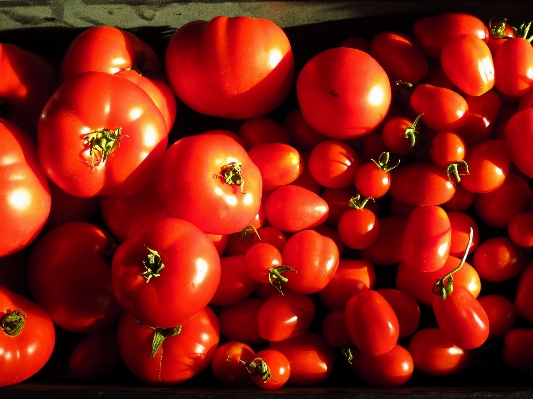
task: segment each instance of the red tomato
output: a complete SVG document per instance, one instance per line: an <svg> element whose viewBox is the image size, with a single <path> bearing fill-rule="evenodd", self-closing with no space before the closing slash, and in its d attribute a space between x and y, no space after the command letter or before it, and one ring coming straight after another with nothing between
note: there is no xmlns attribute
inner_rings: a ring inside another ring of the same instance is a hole
<svg viewBox="0 0 533 399"><path fill-rule="evenodd" d="M342 242L352 249L361 249L366 248L375 243L379 235L380 229L379 219L377 217L373 212L368 209L355 207L345 212L341 217L338 224L338 232Z"/></svg>
<svg viewBox="0 0 533 399"><path fill-rule="evenodd" d="M451 225L447 213L441 207L428 205L429 206L420 206L413 210L409 216L404 234L402 249L403 258L405 263L412 269L417 271L430 272L440 269L445 263L449 254L451 242Z"/></svg>
<svg viewBox="0 0 533 399"><path fill-rule="evenodd" d="M271 118L263 117L249 119L242 123L239 129L239 136L243 139L245 149L249 150L260 144L273 143L278 143L290 145L291 143L291 138L286 128L280 123Z"/></svg>
<svg viewBox="0 0 533 399"><path fill-rule="evenodd" d="M485 41L488 41L488 30L483 21L474 15L458 12L447 12L418 18L413 25L413 32L415 40L423 54L429 57L435 58L439 58L443 47L449 41L455 37L465 34L472 34Z"/></svg>
<svg viewBox="0 0 533 399"><path fill-rule="evenodd" d="M415 369L429 375L442 376L458 373L465 370L469 364L470 352L455 345L447 334L439 328L432 327L423 329L416 332L409 342L408 349L413 359Z"/></svg>
<svg viewBox="0 0 533 399"><path fill-rule="evenodd" d="M447 212L451 228L451 234L450 255L456 257L462 257L469 242L470 230L472 227L473 235L472 243L469 248L469 253L473 253L480 241L480 234L478 226L476 222L469 214L462 212L453 212Z"/></svg>
<svg viewBox="0 0 533 399"><path fill-rule="evenodd" d="M171 385L183 382L199 374L208 367L219 343L219 326L216 314L207 306L181 325L167 328L153 327L142 324L129 314L125 313L119 322L117 331L121 354L125 364L137 378L149 384L156 385Z"/></svg>
<svg viewBox="0 0 533 399"><path fill-rule="evenodd" d="M392 165L388 165L389 159L389 152L385 152L380 155L377 161L373 159L369 162L362 164L357 170L355 176L355 185L361 196L375 199L383 197L388 191L390 187L390 171L395 168L399 164Z"/></svg>
<svg viewBox="0 0 533 399"><path fill-rule="evenodd" d="M428 72L428 64L426 60L412 38L405 33L389 31L385 31L377 34L372 38L371 45L371 54L394 80L398 80L415 84L422 80Z"/></svg>
<svg viewBox="0 0 533 399"><path fill-rule="evenodd" d="M323 187L313 178L307 166L308 164L309 154L304 152L299 152L300 156L301 165L300 169L300 173L298 177L292 184L302 187L320 196L321 191Z"/></svg>
<svg viewBox="0 0 533 399"><path fill-rule="evenodd" d="M235 388L246 386L252 382L250 373L242 362L249 363L255 358L255 352L251 347L244 343L230 340L218 346L211 360L210 367L213 375L217 382L225 386Z"/></svg>
<svg viewBox="0 0 533 399"><path fill-rule="evenodd" d="M28 264L28 275L30 290L35 301L46 310L56 325L66 330L81 333L98 332L110 326L120 318L123 310L116 299L112 289L110 259L112 247L115 243L110 234L98 226L85 222L69 222L56 227L39 238L32 250Z"/></svg>
<svg viewBox="0 0 533 399"><path fill-rule="evenodd" d="M221 270L219 283L214 294L209 302L210 305L217 306L225 306L237 303L250 295L255 289L258 283L249 276L246 271L245 255L237 255L235 256L225 256L220 258L220 262Z"/></svg>
<svg viewBox="0 0 533 399"><path fill-rule="evenodd" d="M47 176L66 192L75 196L86 197L98 195L128 195L142 188L160 168L168 140L166 125L161 113L143 89L125 79L101 72L88 72L76 76L61 85L48 102L43 110L38 127L38 149L40 162Z"/></svg>
<svg viewBox="0 0 533 399"><path fill-rule="evenodd" d="M403 292L389 288L380 288L375 290L385 298L385 299L393 309L398 319L399 327L399 339L410 336L417 331L420 323L420 308L416 300Z"/></svg>
<svg viewBox="0 0 533 399"><path fill-rule="evenodd" d="M165 155L162 171L159 175L159 194L167 210L175 217L189 221L206 233L225 234L235 233L247 227L256 216L261 206L262 180L259 170L242 146L232 139L213 130L208 133L184 137L170 146Z"/></svg>
<svg viewBox="0 0 533 399"><path fill-rule="evenodd" d="M495 76L493 60L491 52L486 42L486 37L481 38L473 34L465 34L457 36L446 42L441 51L440 58L442 69L450 80L464 93L471 96L478 96L482 95L491 89L494 85Z"/></svg>
<svg viewBox="0 0 533 399"><path fill-rule="evenodd" d="M490 49L493 56L494 55L505 40L501 40L508 38L515 37L515 31L511 25L507 23L507 21L505 18L501 20L496 22L489 21L488 25L489 33L489 37L487 43Z"/></svg>
<svg viewBox="0 0 533 399"><path fill-rule="evenodd" d="M306 62L299 74L296 83L296 92L300 108L304 117L311 126L322 134L335 139L344 140L353 138L367 134L376 128L383 119L389 108L391 101L391 91L390 82L386 73L376 60L368 54L360 50L346 47L337 47L323 51Z"/></svg>
<svg viewBox="0 0 533 399"><path fill-rule="evenodd" d="M374 244L360 251L361 258L366 260L376 265L385 266L394 265L400 263L403 259L402 249L404 232L407 224L407 218L402 216L387 216L380 219L380 233Z"/></svg>
<svg viewBox="0 0 533 399"><path fill-rule="evenodd" d="M533 129L530 127L533 126L533 108L529 108L524 110L516 112L509 120L506 126L506 136L507 148L512 161L520 171L529 177L533 177L533 163L528 150L533 144Z"/></svg>
<svg viewBox="0 0 533 399"><path fill-rule="evenodd" d="M0 235L0 257L15 253L27 246L34 241L42 229L49 215L51 207L51 196L47 179L38 162L37 151L35 144L26 133L9 121L0 118L0 140L2 144L0 148L0 185L1 189L0 202L0 216L3 225Z"/></svg>
<svg viewBox="0 0 533 399"><path fill-rule="evenodd" d="M345 320L346 326L354 344L362 351L368 355L375 356L383 355L393 349L398 340L399 334L399 325L397 317L393 309L384 297L375 291L368 289L360 292L354 296L347 302L345 310Z"/></svg>
<svg viewBox="0 0 533 399"><path fill-rule="evenodd" d="M268 348L279 351L285 355L289 361L291 369L288 383L292 385L303 386L308 386L317 385L324 382L333 374L335 367L335 351L320 335L312 332L306 332L298 336L282 341L274 342L270 342Z"/></svg>
<svg viewBox="0 0 533 399"><path fill-rule="evenodd" d="M533 262L529 261L527 265L524 267L519 276L518 285L514 299L514 304L517 315L526 319L531 323L533 323L533 308L531 304L533 300Z"/></svg>
<svg viewBox="0 0 533 399"><path fill-rule="evenodd" d="M256 353L256 357L245 365L251 375L252 380L255 385L262 389L268 390L272 390L280 388L286 384L290 377L291 367L289 360L283 353L277 350L269 349L264 349Z"/></svg>
<svg viewBox="0 0 533 399"><path fill-rule="evenodd" d="M324 223L333 228L337 228L340 219L344 213L353 208L350 207L349 203L351 198L356 197L358 193L357 188L353 185L341 188L325 188L321 191L320 196L322 199L326 201L329 210L327 219ZM371 205L369 202L367 206Z"/></svg>
<svg viewBox="0 0 533 399"><path fill-rule="evenodd" d="M491 295L486 295L478 298L478 301L486 312L489 320L489 334L488 339L499 337L505 335L514 325L516 317L516 311L512 302L502 295L493 294Z"/></svg>
<svg viewBox="0 0 533 399"><path fill-rule="evenodd" d="M327 219L329 210L327 203L318 195L302 187L293 185L287 185L274 190L267 199L265 205L265 215L268 222L274 227L285 232L294 232L310 228L318 225L322 223Z"/></svg>
<svg viewBox="0 0 533 399"><path fill-rule="evenodd" d="M70 354L68 361L68 368L70 372L76 379L87 380L94 380L111 374L122 362L117 336L117 332L115 328L109 328L102 331L88 334L83 337L76 345Z"/></svg>
<svg viewBox="0 0 533 399"><path fill-rule="evenodd" d="M273 22L262 18L217 16L210 21L192 21L180 27L172 36L166 48L165 67L171 87L179 99L191 108L201 113L231 119L247 119L263 116L277 108L287 97L294 81L294 58L289 40L283 30Z"/></svg>
<svg viewBox="0 0 533 399"><path fill-rule="evenodd" d="M508 280L519 274L526 265L529 255L527 250L517 245L507 237L499 236L501 237L491 237L480 244L474 253L473 260L473 265L479 273L480 277L488 281L499 282Z"/></svg>
<svg viewBox="0 0 533 399"><path fill-rule="evenodd" d="M456 131L465 141L467 146L471 146L491 137L499 111L501 107L501 99L495 90L490 90L479 96L473 96L467 95L464 97L468 105L468 113L464 125Z"/></svg>
<svg viewBox="0 0 533 399"><path fill-rule="evenodd" d="M219 284L221 273L220 259L218 253L211 240L193 224L183 220L171 218L158 218L147 222L135 230L116 250L112 264L112 285L116 298L126 311L142 324L166 328L174 327L189 319L203 309L211 300Z"/></svg>
<svg viewBox="0 0 533 399"><path fill-rule="evenodd" d="M246 251L244 260L245 264L245 270L248 276L259 283L275 283L277 279L280 283L282 280L280 275L283 270L282 268L282 258L281 253L274 245L264 242L262 242L252 246Z"/></svg>
<svg viewBox="0 0 533 399"><path fill-rule="evenodd" d="M428 151L432 161L438 166L446 168L452 164L461 162L463 160L466 153L466 144L462 136L454 132L446 131L441 131L434 136L431 140L431 146Z"/></svg>
<svg viewBox="0 0 533 399"><path fill-rule="evenodd" d="M292 236L287 242L282 252L283 264L294 269L295 273L290 276L285 284L289 289L300 293L309 294L318 292L324 288L331 280L337 269L339 261L339 251L334 241L330 238L320 234L312 230L303 230Z"/></svg>
<svg viewBox="0 0 533 399"><path fill-rule="evenodd" d="M219 319L221 335L227 340L241 342L250 345L260 344L266 342L259 333L258 324L258 313L265 300L252 296L246 298L231 305L221 307L218 315Z"/></svg>
<svg viewBox="0 0 533 399"><path fill-rule="evenodd" d="M53 322L47 313L39 306L26 297L15 293L0 285L0 368L2 372L0 376L0 387L16 384L27 379L37 373L48 361L54 348L56 337Z"/></svg>
<svg viewBox="0 0 533 399"><path fill-rule="evenodd" d="M323 337L329 345L335 348L343 348L347 344L351 343L351 337L346 327L345 320L344 309L335 309L328 313L322 320L321 331Z"/></svg>
<svg viewBox="0 0 533 399"><path fill-rule="evenodd" d="M289 111L283 121L283 125L289 134L292 145L300 151L310 152L317 144L328 139L328 138L309 125L309 124L304 118L300 109L294 109Z"/></svg>
<svg viewBox="0 0 533 399"><path fill-rule="evenodd" d="M412 376L414 369L414 365L412 357L408 350L402 346L397 344L388 352L382 355L374 356L367 354L356 347L351 348L352 358L349 367L356 375L364 381L372 386L380 388L392 388L400 386L406 383Z"/></svg>
<svg viewBox="0 0 533 399"><path fill-rule="evenodd" d="M510 239L516 244L520 246L527 247L533 247L533 212L526 211L528 212L521 212L513 216L509 222L508 227L508 234Z"/></svg>
<svg viewBox="0 0 533 399"><path fill-rule="evenodd" d="M473 203L477 194L468 191L463 185L459 184L454 187L456 188L455 192L450 199L441 205L448 211L464 212L468 210Z"/></svg>
<svg viewBox="0 0 533 399"><path fill-rule="evenodd" d="M530 376L533 375L533 364L532 360L533 352L533 328L513 328L505 334L502 352L502 357L505 364Z"/></svg>
<svg viewBox="0 0 533 399"><path fill-rule="evenodd" d="M229 241L224 252L224 256L244 255L251 246L258 244L262 242L272 244L281 252L286 243L287 239L286 235L280 230L271 226L265 226L255 230L244 230L248 232L242 233L244 234L238 233L229 235Z"/></svg>
<svg viewBox="0 0 533 399"><path fill-rule="evenodd" d="M37 124L43 107L59 85L59 72L57 67L48 60L39 55L24 49L14 44L0 43L0 69L2 73L2 79L0 83L0 117L6 119L20 127L35 140L37 136Z"/></svg>

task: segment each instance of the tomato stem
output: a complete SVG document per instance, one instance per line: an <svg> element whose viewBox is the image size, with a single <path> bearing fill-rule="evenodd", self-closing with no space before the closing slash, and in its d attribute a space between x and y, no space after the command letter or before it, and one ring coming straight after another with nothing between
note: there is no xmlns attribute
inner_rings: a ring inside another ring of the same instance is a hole
<svg viewBox="0 0 533 399"><path fill-rule="evenodd" d="M440 296L441 300L445 300L447 295L451 294L453 291L453 274L460 270L466 261L473 239L473 229L474 228L470 227L469 238L468 243L463 256L458 266L454 269L448 273L436 282L433 289L433 294Z"/></svg>
<svg viewBox="0 0 533 399"><path fill-rule="evenodd" d="M400 93L405 99L408 99L412 93L414 89L414 85L411 83L399 80L394 83L394 87L396 91Z"/></svg>
<svg viewBox="0 0 533 399"><path fill-rule="evenodd" d="M262 242L262 240L257 230L254 226L250 225L248 226L242 230L234 234L228 245L229 246L231 246L237 238L240 238L240 242L243 243L246 238L249 242L251 242L253 238L252 234L256 235L260 242Z"/></svg>
<svg viewBox="0 0 533 399"><path fill-rule="evenodd" d="M345 344L341 349L341 351L344 357L349 364L352 364L353 359L353 355L350 344Z"/></svg>
<svg viewBox="0 0 533 399"><path fill-rule="evenodd" d="M421 118L423 114L419 114L414 120L412 125L406 128L405 132L405 136L410 142L410 146L411 148L415 146L417 137L419 139L421 139L427 141L426 137L422 136L417 129L420 119Z"/></svg>
<svg viewBox="0 0 533 399"><path fill-rule="evenodd" d="M491 35L493 39L506 39L511 37L505 35L506 29L507 20L508 19L504 18L501 20L495 25L492 24L493 19L492 17L488 24L488 27Z"/></svg>
<svg viewBox="0 0 533 399"><path fill-rule="evenodd" d="M182 329L182 325L174 327L166 328L161 328L145 325L137 321L134 321L144 327L152 329L154 333L152 341L152 346L151 353L150 357L153 358L162 344L167 338L175 336L181 333Z"/></svg>
<svg viewBox="0 0 533 399"><path fill-rule="evenodd" d="M519 28L512 27L515 33L515 38L521 38L529 42L533 41L533 34L532 36L528 38L527 36L529 32L529 30L533 21L528 22L530 23L522 23Z"/></svg>
<svg viewBox="0 0 533 399"><path fill-rule="evenodd" d="M264 383L266 383L270 380L276 381L272 379L272 375L269 367L265 361L261 358L255 358L249 362L242 361L244 360L238 360L246 366L248 372L252 375L256 376L260 376Z"/></svg>
<svg viewBox="0 0 533 399"><path fill-rule="evenodd" d="M146 279L146 283L148 283L152 277L159 277L161 271L164 267L161 257L157 251L151 249L145 245L146 248L149 252L145 260L142 261L143 264L146 270L141 275Z"/></svg>
<svg viewBox="0 0 533 399"><path fill-rule="evenodd" d="M122 129L120 127L115 130L107 129L105 128L93 131L88 134L84 137L84 145L90 147L90 150L89 154L91 158L91 163L87 162L94 171L95 166L104 163L109 155L115 150L122 137L121 132Z"/></svg>
<svg viewBox="0 0 533 399"><path fill-rule="evenodd" d="M15 310L4 314L0 321L0 328L6 335L14 337L18 335L23 329L25 323L26 317L25 313L20 310Z"/></svg>
<svg viewBox="0 0 533 399"><path fill-rule="evenodd" d="M349 203L348 205L352 208L360 210L364 208L367 203L369 199L374 199L370 197L362 197L358 191L357 196L350 198Z"/></svg>
<svg viewBox="0 0 533 399"><path fill-rule="evenodd" d="M270 284L277 289L277 290L282 296L284 295L282 289L281 282L286 283L289 279L280 274L288 270L296 273L296 270L290 267L291 266L282 265L281 266L277 266L269 269L268 279Z"/></svg>
<svg viewBox="0 0 533 399"><path fill-rule="evenodd" d="M453 176L458 184L461 180L460 175L458 169L459 165L463 165L465 169L466 173L464 174L468 175L470 174L468 165L465 160L461 160L461 161L451 164L446 168L446 172L449 180L453 183L452 175Z"/></svg>
<svg viewBox="0 0 533 399"><path fill-rule="evenodd" d="M378 168L383 171L388 172L392 170L397 167L400 163L400 159L395 165L391 166L387 166L390 159L390 155L389 152L383 152L378 159L378 162L373 159L370 160L375 163Z"/></svg>
<svg viewBox="0 0 533 399"><path fill-rule="evenodd" d="M239 186L242 194L245 194L246 192L244 188L244 181L242 177L242 164L239 162L232 162L222 166L220 174L213 175L214 178L222 178L226 184Z"/></svg>

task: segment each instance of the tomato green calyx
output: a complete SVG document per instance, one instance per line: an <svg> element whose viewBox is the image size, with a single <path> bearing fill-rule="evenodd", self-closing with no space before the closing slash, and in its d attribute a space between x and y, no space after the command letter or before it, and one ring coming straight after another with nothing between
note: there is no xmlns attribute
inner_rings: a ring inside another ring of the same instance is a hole
<svg viewBox="0 0 533 399"><path fill-rule="evenodd" d="M470 227L469 240L463 256L458 266L454 269L448 273L436 282L433 288L433 294L440 296L441 300L445 300L447 296L453 292L453 274L460 270L466 261L473 239L473 229L474 228Z"/></svg>
<svg viewBox="0 0 533 399"><path fill-rule="evenodd" d="M353 355L352 351L351 346L350 344L346 344L341 348L341 352L344 357L349 364L352 364L353 359Z"/></svg>
<svg viewBox="0 0 533 399"><path fill-rule="evenodd" d="M416 143L416 139L419 138L417 139L428 140L423 136L421 135L417 129L420 119L421 118L423 114L419 114L414 120L412 125L406 128L405 132L405 136L410 142L410 148L414 147Z"/></svg>
<svg viewBox="0 0 533 399"><path fill-rule="evenodd" d="M20 310L14 310L7 313L0 319L0 328L6 335L14 337L18 335L23 329L26 318L26 316L24 312Z"/></svg>
<svg viewBox="0 0 533 399"><path fill-rule="evenodd" d="M236 239L239 238L241 243L243 243L246 238L250 243L252 241L254 233L256 235L260 242L262 242L262 240L257 230L254 226L248 225L250 226L248 226L242 230L234 234L228 246L231 246Z"/></svg>
<svg viewBox="0 0 533 399"><path fill-rule="evenodd" d="M281 274L286 271L291 271L295 273L297 271L289 266L282 265L281 266L277 266L269 269L268 278L270 284L277 289L277 290L283 297L283 293L281 283L283 282L285 283L289 280Z"/></svg>
<svg viewBox="0 0 533 399"><path fill-rule="evenodd" d="M123 136L121 134L121 129L120 127L115 130L107 129L105 128L93 131L88 134L84 137L84 145L90 147L90 151L89 154L92 162L88 163L94 171L95 166L105 163L109 155L115 150Z"/></svg>
<svg viewBox="0 0 533 399"><path fill-rule="evenodd" d="M245 194L246 192L244 188L244 181L241 175L242 173L242 163L238 162L232 162L222 166L220 174L213 175L214 178L222 178L226 184L239 186L242 194Z"/></svg>
<svg viewBox="0 0 533 399"><path fill-rule="evenodd" d="M520 38L530 42L533 40L533 35L529 37L528 36L531 25L533 21L528 22L530 23L522 23L519 28L512 27L515 33L515 38Z"/></svg>
<svg viewBox="0 0 533 399"><path fill-rule="evenodd" d="M466 173L464 174L468 175L470 174L468 164L463 160L459 161L459 162L451 164L446 168L446 172L449 180L453 183L452 175L453 176L458 184L461 180L460 176L458 169L459 165L462 165L465 169Z"/></svg>
<svg viewBox="0 0 533 399"><path fill-rule="evenodd" d="M391 166L388 165L390 159L390 155L389 152L383 152L378 159L378 161L371 159L376 165L379 169L383 171L388 172L392 170L397 167L400 163L400 159L395 165Z"/></svg>
<svg viewBox="0 0 533 399"><path fill-rule="evenodd" d="M350 207L355 209L362 210L366 205L369 199L374 199L370 197L365 197L361 196L359 192L358 192L356 196L351 198L349 201L349 205Z"/></svg>
<svg viewBox="0 0 533 399"><path fill-rule="evenodd" d="M272 375L269 367L265 361L261 358L254 358L252 361L248 362L241 360L239 361L246 366L248 372L252 375L256 376L260 376L264 383L267 383L271 378L274 382L276 381L272 379Z"/></svg>
<svg viewBox="0 0 533 399"><path fill-rule="evenodd" d="M394 87L396 91L400 93L405 99L409 98L414 89L414 85L411 83L399 80L394 83Z"/></svg>
<svg viewBox="0 0 533 399"><path fill-rule="evenodd" d="M137 321L134 321L144 327L152 329L154 333L152 341L152 346L151 353L150 357L153 358L162 344L166 339L177 335L181 333L182 329L182 325L174 327L166 328L162 328L145 325Z"/></svg>
<svg viewBox="0 0 533 399"><path fill-rule="evenodd" d="M145 245L146 248L149 252L145 260L141 261L146 269L141 275L146 279L146 283L148 283L152 277L159 277L161 271L164 267L164 264L162 262L161 257L157 251L151 249Z"/></svg>
<svg viewBox="0 0 533 399"><path fill-rule="evenodd" d="M507 19L505 18L501 20L494 25L493 26L492 22L494 18L490 18L492 19L488 22L488 28L492 38L495 39L506 39L511 37L506 35L505 36L506 29Z"/></svg>

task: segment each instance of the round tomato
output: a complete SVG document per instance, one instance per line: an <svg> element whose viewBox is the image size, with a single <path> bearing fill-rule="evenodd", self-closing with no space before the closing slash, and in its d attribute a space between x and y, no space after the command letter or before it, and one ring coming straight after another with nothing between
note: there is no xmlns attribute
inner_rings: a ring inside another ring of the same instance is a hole
<svg viewBox="0 0 533 399"><path fill-rule="evenodd" d="M279 122L273 119L266 117L250 118L241 124L238 135L242 139L244 146L248 151L259 144L274 143L279 143L289 145L291 144L291 138L287 129Z"/></svg>
<svg viewBox="0 0 533 399"><path fill-rule="evenodd" d="M246 364L246 367L251 375L253 383L260 388L268 390L278 389L286 384L290 376L291 366L287 357L281 351L270 349L264 349L256 353L256 357Z"/></svg>
<svg viewBox="0 0 533 399"><path fill-rule="evenodd" d="M480 243L473 256L473 264L481 278L488 281L499 282L508 280L518 275L526 265L529 257L529 252L524 248L517 245L509 238L505 236L494 236Z"/></svg>
<svg viewBox="0 0 533 399"><path fill-rule="evenodd" d="M533 364L532 360L533 352L533 328L513 328L505 334L502 352L502 357L505 364L530 376L533 375Z"/></svg>
<svg viewBox="0 0 533 399"><path fill-rule="evenodd" d="M236 341L244 343L248 345L255 345L264 343L265 341L259 333L258 324L258 313L265 300L254 296L250 296L231 305L221 307L218 315L220 326L221 335L228 341Z"/></svg>
<svg viewBox="0 0 533 399"><path fill-rule="evenodd" d="M489 295L486 295L478 298L478 301L486 312L489 320L489 334L488 339L499 337L505 335L514 325L516 317L516 311L512 302L504 296L496 294Z"/></svg>
<svg viewBox="0 0 533 399"><path fill-rule="evenodd" d="M218 346L211 360L210 365L212 373L218 383L228 387L242 387L251 383L252 379L250 373L244 363L251 362L255 357L255 352L251 347L244 343L237 341L228 341Z"/></svg>

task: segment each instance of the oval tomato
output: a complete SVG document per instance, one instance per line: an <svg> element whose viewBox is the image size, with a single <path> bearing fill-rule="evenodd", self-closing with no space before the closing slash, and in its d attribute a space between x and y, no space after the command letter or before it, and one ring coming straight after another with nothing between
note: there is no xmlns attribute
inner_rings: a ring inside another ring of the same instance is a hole
<svg viewBox="0 0 533 399"><path fill-rule="evenodd" d="M533 108L529 108L517 112L510 118L506 126L506 138L507 148L512 161L518 168L522 172L529 177L533 177L533 161L528 150L533 144L533 129L531 128L533 125Z"/></svg>

